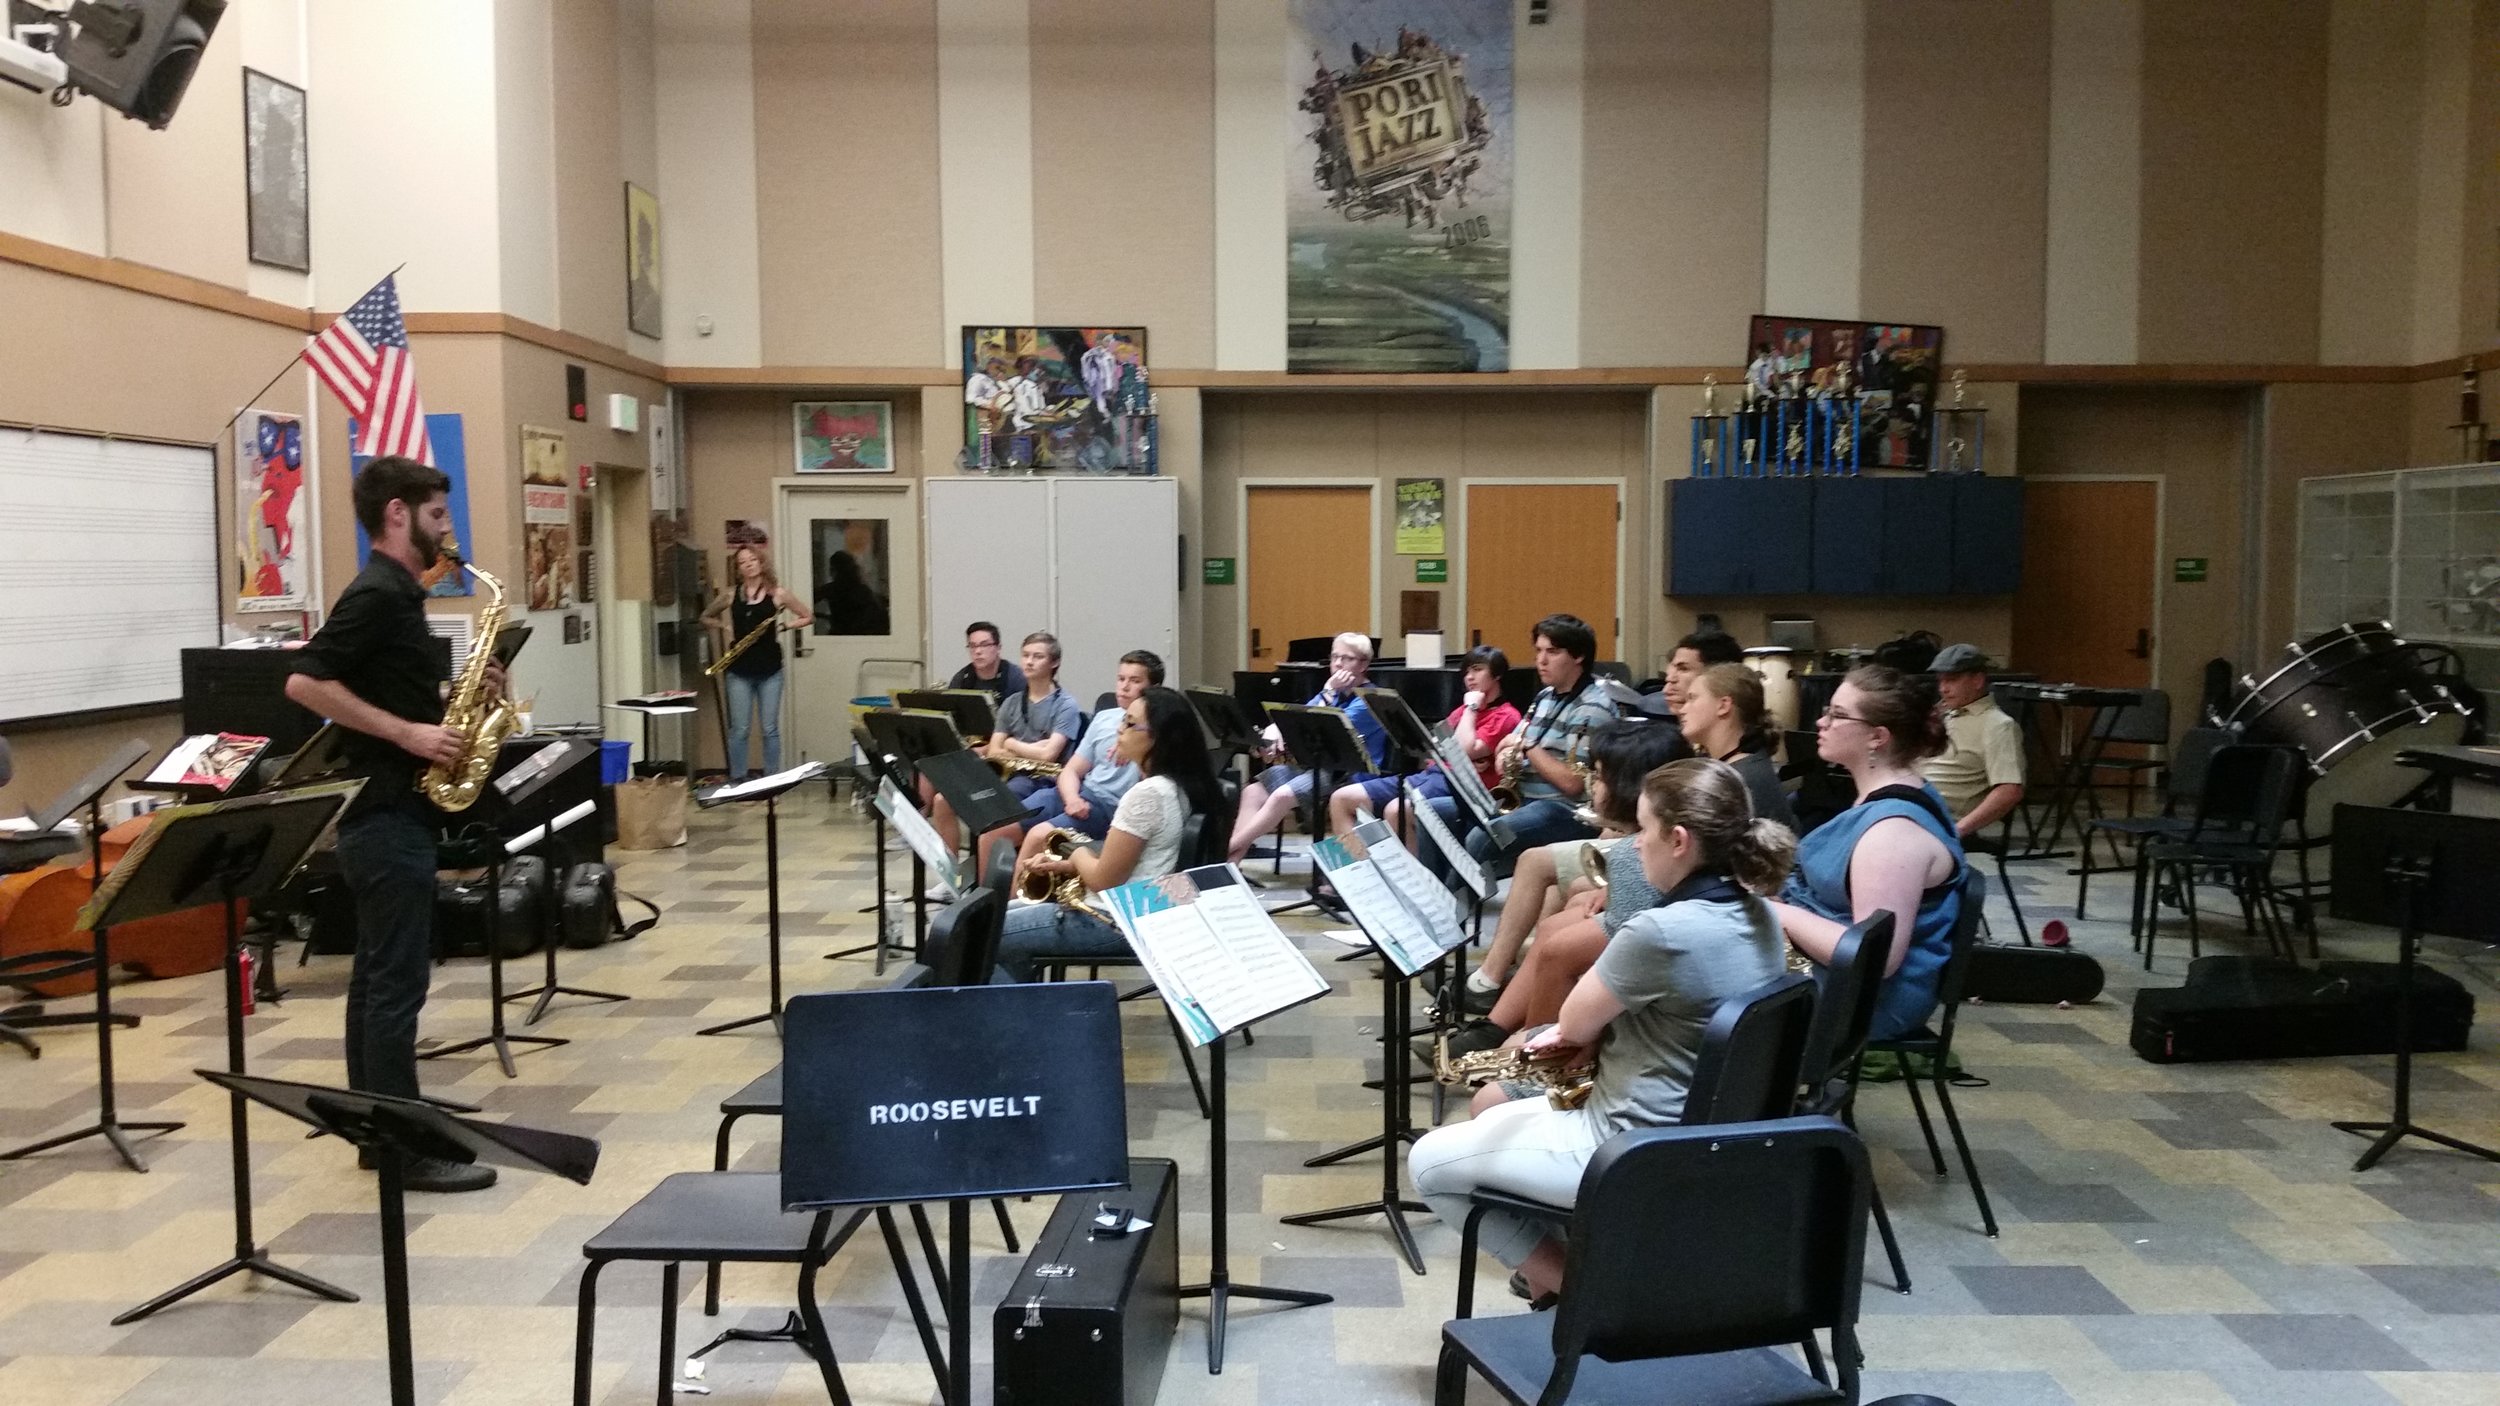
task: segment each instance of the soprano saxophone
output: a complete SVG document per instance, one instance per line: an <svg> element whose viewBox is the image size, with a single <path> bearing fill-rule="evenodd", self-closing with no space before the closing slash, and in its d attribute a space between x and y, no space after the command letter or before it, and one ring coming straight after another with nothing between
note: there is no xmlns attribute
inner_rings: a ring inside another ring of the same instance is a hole
<svg viewBox="0 0 2500 1406"><path fill-rule="evenodd" d="M493 660L506 612L506 593L497 578L455 555L445 554L455 569L465 569L484 585L492 598L476 619L471 645L446 703L442 726L463 738L462 752L454 762L430 765L419 782L425 797L441 811L461 812L473 805L482 793L503 742L519 729L519 713L508 698L486 699L487 669Z"/></svg>

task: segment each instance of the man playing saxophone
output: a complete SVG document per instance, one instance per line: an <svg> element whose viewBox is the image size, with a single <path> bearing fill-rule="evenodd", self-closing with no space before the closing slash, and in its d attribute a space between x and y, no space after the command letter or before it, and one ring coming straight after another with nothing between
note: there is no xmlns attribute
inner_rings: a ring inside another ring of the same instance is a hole
<svg viewBox="0 0 2500 1406"><path fill-rule="evenodd" d="M1057 767L1085 728L1085 713L1055 680L1061 663L1061 646L1055 635L1039 630L1023 638L1019 659L1027 687L1021 692L1009 694L997 711L997 727L982 754L994 763L1006 763L1008 789L1021 801L1053 787ZM959 843L958 823L950 805L923 781L933 826L951 849Z"/></svg>
<svg viewBox="0 0 2500 1406"><path fill-rule="evenodd" d="M451 531L447 476L430 466L392 455L372 460L353 481L355 514L372 542L365 568L335 602L324 626L294 657L287 698L344 728L348 770L365 784L337 826L337 857L355 900L358 936L345 1013L345 1052L349 1085L360 1090L409 1098L419 1095L414 1042L430 979L438 814L417 788L424 767L459 761L466 739L441 725L446 672L440 646L427 627L418 575L435 564ZM408 1164L406 1186L421 1191L474 1191L494 1184L493 1168L421 1158ZM487 695L500 697L506 681L499 664L486 667Z"/></svg>

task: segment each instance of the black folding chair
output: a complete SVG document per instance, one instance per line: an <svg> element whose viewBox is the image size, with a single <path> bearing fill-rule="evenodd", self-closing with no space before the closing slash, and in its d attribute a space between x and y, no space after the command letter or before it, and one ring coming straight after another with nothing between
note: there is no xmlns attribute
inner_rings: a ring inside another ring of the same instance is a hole
<svg viewBox="0 0 2500 1406"><path fill-rule="evenodd" d="M2188 729L2173 749L2161 782L2165 798L2161 814L2140 816L2131 813L2124 817L2097 817L2089 820L2079 849L2077 919L2085 918L2089 879L2097 873L2131 871L2141 874L2149 841L2185 834L2194 823L2192 816L2179 815L2180 804L2202 795L2207 769L2216 750L2230 742L2231 735L2225 728L2200 726ZM2111 864L2095 864L2092 842L2096 836L2107 841ZM2134 848L2133 858L2122 859L2119 846L2122 839Z"/></svg>
<svg viewBox="0 0 2500 1406"><path fill-rule="evenodd" d="M2189 919L2191 959L2201 954L2201 922L2194 889L2205 875L2220 874L2240 901L2244 932L2263 933L2272 948L2287 958L2295 957L2289 928L2276 906L2280 896L2273 874L2290 808L2298 793L2302 756L2295 748L2237 744L2216 750L2209 765L2194 821L2184 834L2147 843L2139 868L2136 910L2146 970L2151 968L2158 927L2158 909L2165 889L2175 896Z"/></svg>
<svg viewBox="0 0 2500 1406"><path fill-rule="evenodd" d="M1569 1224L1566 1287L1554 1312L1445 1322L1435 1385L1435 1406L1464 1406L1469 1373L1481 1375L1514 1406L1562 1406L1566 1402L1856 1402L1861 1354L1856 1338L1869 1178L1865 1149L1855 1133L1828 1116L1625 1131L1599 1148L1582 1179ZM1815 1339L1818 1329L1830 1334L1831 1370ZM1803 1367L1779 1348L1797 1346Z"/></svg>
<svg viewBox="0 0 2500 1406"><path fill-rule="evenodd" d="M1919 1078L1926 1078L1932 1086L1989 1237L1997 1237L1998 1228L1974 1158L1950 1096L1950 1066L1954 1034L1977 941L1984 879L1965 865L1957 917L1950 935L1950 951L1938 979L1939 1011L1932 1023L1889 1039L1870 1039L1865 1047L1870 1054L1891 1054L1908 1093L1939 1180L1948 1174L1919 1086ZM1924 1060L1928 1068L1923 1077L1912 1068L1912 1059Z"/></svg>
<svg viewBox="0 0 2500 1406"><path fill-rule="evenodd" d="M1804 1080L1795 1113L1835 1116L1854 1127L1854 1094L1895 933L1894 915L1880 910L1846 929L1836 943L1830 964L1817 968L1818 994L1802 1067ZM1903 1255L1876 1186L1870 1181L1868 1192L1871 1211L1899 1292L1910 1293L1911 1284Z"/></svg>
<svg viewBox="0 0 2500 1406"><path fill-rule="evenodd" d="M1763 985L1722 1002L1705 1029L1679 1126L1758 1121L1787 1115L1794 1104L1815 1004L1815 982L1803 974L1785 973ZM1574 1222L1574 1208L1482 1189L1471 1195L1471 1209L1463 1225L1455 1317L1467 1320L1471 1315L1480 1227L1485 1214L1499 1212L1560 1227Z"/></svg>

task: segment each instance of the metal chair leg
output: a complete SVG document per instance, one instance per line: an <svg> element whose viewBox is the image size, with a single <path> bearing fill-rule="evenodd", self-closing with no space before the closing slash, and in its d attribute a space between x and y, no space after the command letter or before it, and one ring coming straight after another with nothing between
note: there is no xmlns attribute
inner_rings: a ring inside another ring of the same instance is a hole
<svg viewBox="0 0 2500 1406"><path fill-rule="evenodd" d="M1942 1180L1947 1174L1940 1144L1934 1133L1923 1099L1918 1090L1918 1077L1909 1065L1907 1053L1896 1051L1894 1055L1896 1067L1907 1090L1933 1163L1936 1176ZM1941 1068L1940 1057L1937 1068Z"/></svg>
<svg viewBox="0 0 2500 1406"><path fill-rule="evenodd" d="M573 1400L574 1406L591 1406L590 1381L593 1369L593 1353L597 1304L596 1283L605 1262L591 1259L585 1265L578 1292L575 1365Z"/></svg>
<svg viewBox="0 0 2500 1406"><path fill-rule="evenodd" d="M1905 1295L1911 1293L1911 1282L1901 1250L1879 1192L1870 1181L1869 1189L1870 1211L1894 1276L1896 1291Z"/></svg>
<svg viewBox="0 0 2500 1406"><path fill-rule="evenodd" d="M1948 1125L1948 1129L1983 1219L1984 1232L1991 1238L1998 1236L1998 1228L1970 1147L1949 1093L1949 1085L1940 1060L1934 1080L1937 1099Z"/></svg>

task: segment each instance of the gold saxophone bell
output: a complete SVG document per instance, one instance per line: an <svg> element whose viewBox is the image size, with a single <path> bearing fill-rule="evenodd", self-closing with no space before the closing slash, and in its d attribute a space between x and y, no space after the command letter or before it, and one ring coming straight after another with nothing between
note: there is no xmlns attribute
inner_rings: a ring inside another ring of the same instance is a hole
<svg viewBox="0 0 2500 1406"><path fill-rule="evenodd" d="M1607 870L1607 855L1595 842L1586 842L1579 849L1579 857L1584 874L1601 893L1609 889L1610 881Z"/></svg>
<svg viewBox="0 0 2500 1406"><path fill-rule="evenodd" d="M1436 1079L1446 1085L1474 1088L1489 1082L1528 1082L1544 1088L1551 1104L1566 1111L1584 1105L1593 1092L1594 1064L1582 1061L1587 1052L1579 1047L1564 1047L1541 1057L1531 1056L1521 1044L1463 1054L1454 1059L1448 1054L1446 1033L1436 1041Z"/></svg>
<svg viewBox="0 0 2500 1406"><path fill-rule="evenodd" d="M1017 873L1015 891L1018 897L1035 902L1055 901L1065 908L1086 908L1087 892L1081 879L1072 873L1064 876L1055 876L1034 870L1028 865ZM1071 859L1077 847L1076 837L1066 831L1055 831L1047 841L1042 852L1044 856L1057 859Z"/></svg>

